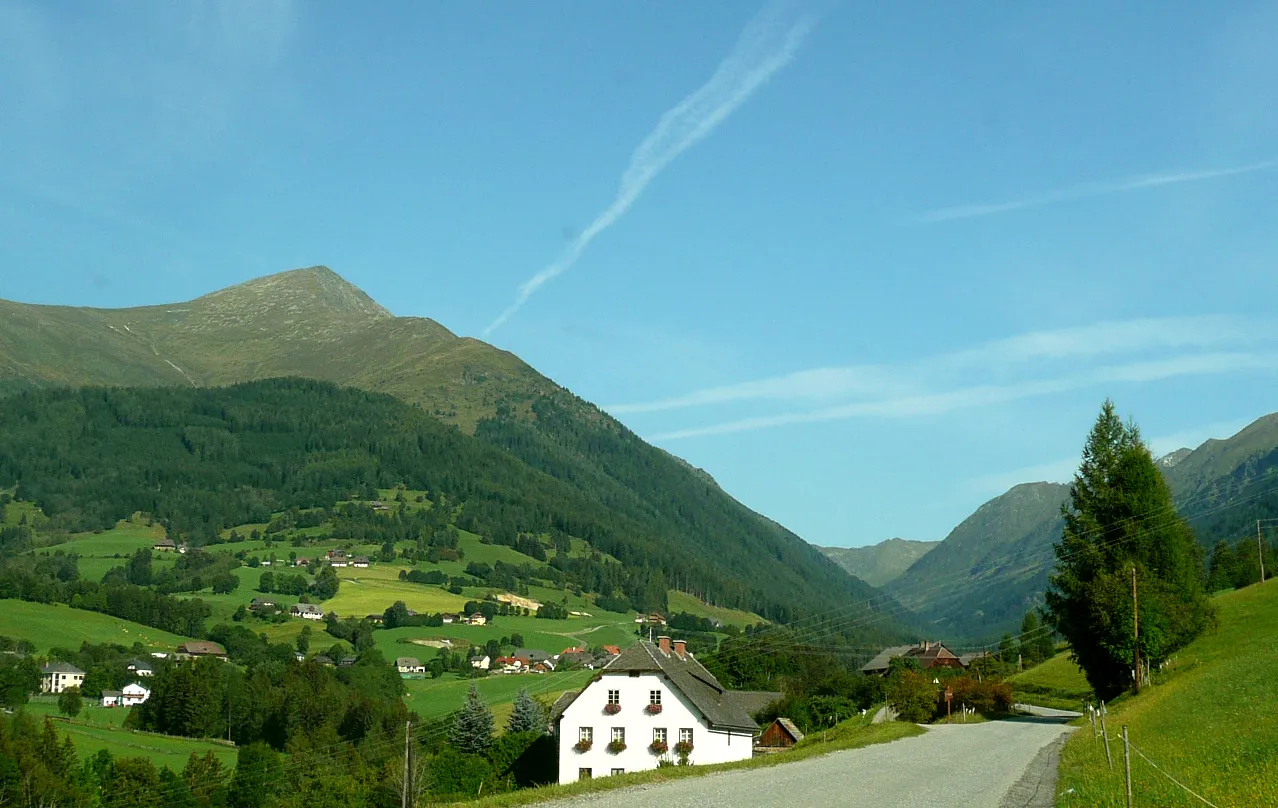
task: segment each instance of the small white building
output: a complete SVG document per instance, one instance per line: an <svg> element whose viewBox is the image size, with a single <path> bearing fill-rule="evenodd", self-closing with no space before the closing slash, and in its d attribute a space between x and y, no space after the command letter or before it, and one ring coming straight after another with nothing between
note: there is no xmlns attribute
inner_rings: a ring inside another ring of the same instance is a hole
<svg viewBox="0 0 1278 808"><path fill-rule="evenodd" d="M121 702L123 706L133 706L144 702L150 697L150 690L137 682L124 686L122 693L122 698Z"/></svg>
<svg viewBox="0 0 1278 808"><path fill-rule="evenodd" d="M105 708L111 708L121 706L123 698L123 691L103 690L101 694L101 706Z"/></svg>
<svg viewBox="0 0 1278 808"><path fill-rule="evenodd" d="M748 759L753 755L753 739L759 728L745 708L755 694L728 691L686 649L685 643L660 636L658 645L643 641L619 654L601 669L600 675L577 694L566 694L555 704L551 717L559 751L559 783L569 783L582 779L657 768L659 760L677 762L685 756L690 764L709 764Z"/></svg>
<svg viewBox="0 0 1278 808"><path fill-rule="evenodd" d="M402 676L411 677L424 675L426 672L426 668L417 658L409 657L401 657L396 659L396 670Z"/></svg>
<svg viewBox="0 0 1278 808"><path fill-rule="evenodd" d="M470 625L483 626L487 624L487 619L485 615L479 612L470 615L466 618L466 622Z"/></svg>
<svg viewBox="0 0 1278 808"><path fill-rule="evenodd" d="M53 662L43 666L42 675L41 691L46 693L61 694L65 689L81 687L85 676L85 672L68 663L62 662Z"/></svg>
<svg viewBox="0 0 1278 808"><path fill-rule="evenodd" d="M130 673L140 677L151 677L154 673L154 667L149 663L138 659L134 659L129 662L127 669Z"/></svg>
<svg viewBox="0 0 1278 808"><path fill-rule="evenodd" d="M319 606L312 604L306 604L298 603L291 607L290 612L292 616L310 620L322 621L324 616L322 610Z"/></svg>
<svg viewBox="0 0 1278 808"><path fill-rule="evenodd" d="M480 655L469 658L472 668L488 671L491 664L491 658L487 655Z"/></svg>

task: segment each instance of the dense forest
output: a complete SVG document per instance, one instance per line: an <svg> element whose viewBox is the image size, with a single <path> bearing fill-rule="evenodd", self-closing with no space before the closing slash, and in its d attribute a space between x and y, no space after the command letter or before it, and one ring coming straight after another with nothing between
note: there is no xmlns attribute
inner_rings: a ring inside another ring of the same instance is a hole
<svg viewBox="0 0 1278 808"><path fill-rule="evenodd" d="M875 593L787 532L712 491L710 481L677 489L676 500L659 509L627 494L617 478L639 487L672 459L636 439L607 430L552 442L544 430L526 430L513 420L487 420L475 440L392 397L296 379L255 382L223 388L185 389L92 388L25 393L6 398L0 412L0 488L16 487L15 498L36 502L50 518L50 527L74 531L105 529L136 512L147 513L194 547L218 541L221 530L242 524L270 522L273 514L313 508L335 509L335 522L371 538L391 540L415 535L425 548L448 549L447 517L430 512L375 524L369 512L336 507L338 502L376 497L376 489L404 484L446 504L444 511L460 527L500 543L530 547L530 536L548 537L553 548L576 536L623 563L619 571L556 553L549 565L639 609L664 608L666 591L676 580L694 587L710 600L779 620L872 597ZM559 480L572 472L558 461L572 453L588 451L618 466L594 479ZM618 447L620 440L661 455L645 468L634 467L635 446ZM538 403L538 418L553 423L557 410L546 399ZM189 579L164 582L174 592L189 585Z"/></svg>

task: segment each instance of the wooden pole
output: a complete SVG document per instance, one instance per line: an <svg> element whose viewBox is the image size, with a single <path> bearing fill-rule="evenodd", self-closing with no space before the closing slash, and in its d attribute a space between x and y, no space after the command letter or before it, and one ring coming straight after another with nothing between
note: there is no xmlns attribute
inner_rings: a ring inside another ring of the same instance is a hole
<svg viewBox="0 0 1278 808"><path fill-rule="evenodd" d="M406 721L405 728L404 771L402 789L402 808L409 808L410 745L410 729L411 723Z"/></svg>
<svg viewBox="0 0 1278 808"><path fill-rule="evenodd" d="M1130 761L1130 746L1127 726L1123 724L1122 731L1122 735L1124 743L1125 753L1126 785L1126 800L1127 808L1133 808L1133 798Z"/></svg>
<svg viewBox="0 0 1278 808"><path fill-rule="evenodd" d="M1141 668L1139 646L1139 619L1137 593L1137 586L1136 569L1133 565L1132 570L1133 615L1134 646L1135 660L1135 690L1136 694L1140 694L1141 682Z"/></svg>
<svg viewBox="0 0 1278 808"><path fill-rule="evenodd" d="M1101 725L1107 760L1111 773L1113 770L1113 763L1109 743L1105 718L1105 712L1101 711Z"/></svg>

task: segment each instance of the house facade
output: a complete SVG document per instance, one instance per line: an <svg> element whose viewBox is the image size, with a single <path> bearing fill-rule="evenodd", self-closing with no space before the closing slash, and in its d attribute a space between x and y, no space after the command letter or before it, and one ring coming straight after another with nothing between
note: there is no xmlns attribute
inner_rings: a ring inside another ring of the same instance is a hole
<svg viewBox="0 0 1278 808"><path fill-rule="evenodd" d="M42 692L58 694L69 688L81 688L85 676L85 672L68 663L62 662L53 662L44 666L42 670L42 679L41 688Z"/></svg>
<svg viewBox="0 0 1278 808"><path fill-rule="evenodd" d="M941 643L921 640L917 645L906 645L890 647L883 650L868 663L862 667L862 672L871 675L886 675L890 670L891 660L900 657L915 659L923 671L938 668L948 668L961 669L966 667L964 662Z"/></svg>
<svg viewBox="0 0 1278 808"><path fill-rule="evenodd" d="M401 657L396 659L396 671L403 677L407 677L411 678L424 676L426 672L426 667L417 658L409 657Z"/></svg>
<svg viewBox="0 0 1278 808"><path fill-rule="evenodd" d="M306 604L298 603L291 607L290 612L292 616L310 620L321 621L324 617L322 609L318 606L313 604Z"/></svg>
<svg viewBox="0 0 1278 808"><path fill-rule="evenodd" d="M133 706L144 702L150 697L150 690L139 683L132 683L125 686L121 692L121 706Z"/></svg>
<svg viewBox="0 0 1278 808"><path fill-rule="evenodd" d="M202 657L211 657L223 661L227 660L226 649L219 644L209 641L189 641L178 645L176 656L180 659L186 659Z"/></svg>
<svg viewBox="0 0 1278 808"><path fill-rule="evenodd" d="M576 694L558 700L551 715L559 752L559 783L569 783L582 779L656 768L662 759L676 763L681 756L678 746L685 743L689 764L709 764L748 759L753 755L753 740L759 726L740 705L740 701L686 651L685 643L662 636L656 644L644 642L627 649L604 666L598 678Z"/></svg>

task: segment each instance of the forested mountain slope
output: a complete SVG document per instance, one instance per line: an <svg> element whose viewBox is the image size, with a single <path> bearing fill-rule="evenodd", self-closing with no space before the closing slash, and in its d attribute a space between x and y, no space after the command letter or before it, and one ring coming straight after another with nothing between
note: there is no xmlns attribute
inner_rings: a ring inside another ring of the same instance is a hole
<svg viewBox="0 0 1278 808"><path fill-rule="evenodd" d="M806 564L802 542L777 528L775 543L759 528L760 520L744 508L710 510L717 502L710 487L684 493L691 507L702 507L706 523L738 526L737 530L690 531L658 510L623 502L617 491L593 491L589 480L568 484L389 396L307 380L268 380L221 388L79 388L22 393L4 399L0 417L0 489L15 486L17 499L37 501L56 527L79 531L107 528L138 510L164 520L172 531L198 543L215 540L219 529L268 519L270 513L292 507L325 506L401 482L444 497L456 509L460 528L512 545L523 532L551 540L558 534L581 538L625 564L626 574L617 584L637 608L663 608L670 581L696 580L720 602L777 618L869 599L875 591L830 565Z"/></svg>
<svg viewBox="0 0 1278 808"><path fill-rule="evenodd" d="M1004 631L1015 632L1025 611L1041 603L1053 555L1051 547L1061 536L1060 508L1067 498L1068 486L1048 483L1021 484L984 505L886 589L899 600L933 622L943 634L995 640ZM1221 540L1233 543L1255 534L1257 519L1278 518L1278 414L1264 416L1227 440L1209 440L1195 450L1180 450L1159 465L1171 487L1179 511L1188 518L1201 545L1208 548Z"/></svg>

